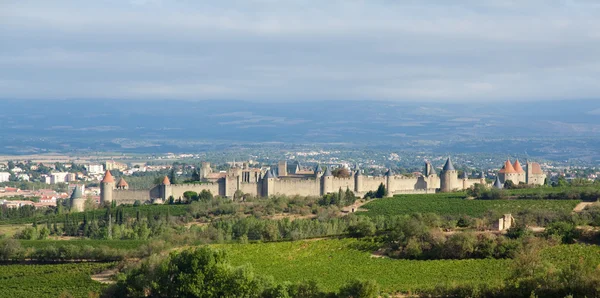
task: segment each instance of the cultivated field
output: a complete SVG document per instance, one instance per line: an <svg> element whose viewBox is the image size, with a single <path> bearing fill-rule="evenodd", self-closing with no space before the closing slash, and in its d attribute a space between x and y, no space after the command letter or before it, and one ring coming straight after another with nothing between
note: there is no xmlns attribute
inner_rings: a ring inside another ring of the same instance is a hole
<svg viewBox="0 0 600 298"><path fill-rule="evenodd" d="M458 197L453 197L442 194L443 195L407 195L397 196L389 198L378 199L361 206L368 211L360 213L371 216L384 215L392 215L416 213L436 213L440 215L466 215L474 217L480 217L491 211L498 213L516 213L520 211L529 209L570 212L580 201L576 200L469 200Z"/></svg>
<svg viewBox="0 0 600 298"><path fill-rule="evenodd" d="M0 297L79 297L90 297L89 292L98 292L104 287L101 283L91 280L90 275L114 266L114 263L76 263L72 264L34 265L0 265Z"/></svg>
<svg viewBox="0 0 600 298"><path fill-rule="evenodd" d="M498 286L510 273L512 260L506 259L431 260L427 261L405 260L374 257L370 251L373 247L364 241L352 239L330 239L324 240L271 243L214 245L214 247L226 250L233 265L251 264L258 274L271 275L278 281L291 281L316 280L324 289L335 290L351 279L376 280L385 292L391 293L415 291L434 288L438 285L447 285L486 284L490 286ZM559 265L577 262L582 258L591 259L596 264L600 264L600 247L580 245L562 245L545 249L542 254L544 260Z"/></svg>

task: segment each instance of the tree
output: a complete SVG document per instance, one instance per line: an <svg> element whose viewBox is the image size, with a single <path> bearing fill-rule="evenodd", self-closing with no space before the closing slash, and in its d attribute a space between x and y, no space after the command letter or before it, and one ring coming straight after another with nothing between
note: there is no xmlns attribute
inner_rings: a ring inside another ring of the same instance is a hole
<svg viewBox="0 0 600 298"><path fill-rule="evenodd" d="M197 169L195 169L192 174L192 181L200 181L200 177L199 170Z"/></svg>
<svg viewBox="0 0 600 298"><path fill-rule="evenodd" d="M376 192L375 193L375 198L383 198L387 196L388 195L388 191L384 185L385 184L381 183L378 188Z"/></svg>
<svg viewBox="0 0 600 298"><path fill-rule="evenodd" d="M349 170L347 168L343 167L335 169L332 171L332 175L337 178L349 178L351 174Z"/></svg>
<svg viewBox="0 0 600 298"><path fill-rule="evenodd" d="M205 298L220 297L260 297L267 287L272 288L272 282L253 273L249 267L232 267L227 261L224 252L205 247L192 250L185 250L181 252L173 252L164 260L153 266L149 263L144 263L140 268L132 270L125 279L118 282L111 296L126 297L201 297Z"/></svg>
<svg viewBox="0 0 600 298"><path fill-rule="evenodd" d="M176 177L175 169L173 168L172 168L169 174L169 179L171 184L177 184Z"/></svg>
<svg viewBox="0 0 600 298"><path fill-rule="evenodd" d="M374 298L379 297L380 292L378 283L372 280L366 281L355 280L345 285L341 288L338 296L341 297L364 298Z"/></svg>
<svg viewBox="0 0 600 298"><path fill-rule="evenodd" d="M185 191L183 194L183 195L186 199L189 202L193 201L197 201L198 199L198 193L194 191Z"/></svg>
<svg viewBox="0 0 600 298"><path fill-rule="evenodd" d="M198 196L200 201L204 201L207 202L212 200L213 198L213 197L212 193L208 190L202 190Z"/></svg>

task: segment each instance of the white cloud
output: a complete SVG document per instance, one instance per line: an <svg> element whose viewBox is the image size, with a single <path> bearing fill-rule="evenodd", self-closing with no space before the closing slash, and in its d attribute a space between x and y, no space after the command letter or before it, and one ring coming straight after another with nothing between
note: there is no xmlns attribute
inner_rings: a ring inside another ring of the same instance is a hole
<svg viewBox="0 0 600 298"><path fill-rule="evenodd" d="M348 0L312 1L233 0L216 2L135 0L127 2L115 0L92 2L58 0L54 1L18 1L0 4L0 80L0 98L88 98L109 97L129 99L162 98L202 99L227 98L277 100L328 99L448 100L547 99L593 98L600 94L600 86L595 83L600 73L600 38L598 34L600 5L594 1L574 0L557 3L542 0L516 1L469 0L458 3L446 1L393 1L389 0L357 1Z"/></svg>

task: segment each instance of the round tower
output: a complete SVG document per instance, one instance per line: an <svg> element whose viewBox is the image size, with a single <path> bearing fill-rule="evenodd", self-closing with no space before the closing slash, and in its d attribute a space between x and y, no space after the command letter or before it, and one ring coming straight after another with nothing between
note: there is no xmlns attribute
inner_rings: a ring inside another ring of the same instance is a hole
<svg viewBox="0 0 600 298"><path fill-rule="evenodd" d="M331 170L327 166L326 169L322 177L321 178L321 186L322 190L321 191L321 195L325 195L325 194L333 192L333 176Z"/></svg>
<svg viewBox="0 0 600 298"><path fill-rule="evenodd" d="M74 189L70 199L71 206L71 210L75 212L81 212L85 211L85 199L83 196L83 186L77 185Z"/></svg>
<svg viewBox="0 0 600 298"><path fill-rule="evenodd" d="M357 168L354 178L355 178L355 193L357 193L358 194L363 192L363 180L364 178L362 174L360 169Z"/></svg>
<svg viewBox="0 0 600 298"><path fill-rule="evenodd" d="M444 166L440 175L440 192L449 192L453 191L456 187L458 180L457 172L454 167L452 163L450 158L448 158Z"/></svg>
<svg viewBox="0 0 600 298"><path fill-rule="evenodd" d="M391 169L387 169L389 170L385 173L386 181L386 188L389 194L392 195L392 194L395 189L393 183L393 177L394 175Z"/></svg>
<svg viewBox="0 0 600 298"><path fill-rule="evenodd" d="M164 202L168 202L167 201L172 194L172 189L170 181L168 177L169 176L165 176L160 186L160 190L161 196Z"/></svg>
<svg viewBox="0 0 600 298"><path fill-rule="evenodd" d="M115 188L115 182L114 178L109 170L107 170L100 184L100 202L101 204L108 203L112 203L113 199L113 192Z"/></svg>
<svg viewBox="0 0 600 298"><path fill-rule="evenodd" d="M274 193L275 176L272 170L268 170L265 175L263 179L263 194L261 194L265 197L268 197L275 194Z"/></svg>

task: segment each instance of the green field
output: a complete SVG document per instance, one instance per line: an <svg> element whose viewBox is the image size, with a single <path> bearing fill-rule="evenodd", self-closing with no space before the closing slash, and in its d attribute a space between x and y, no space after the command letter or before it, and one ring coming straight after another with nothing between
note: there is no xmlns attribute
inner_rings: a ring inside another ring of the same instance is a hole
<svg viewBox="0 0 600 298"><path fill-rule="evenodd" d="M0 265L0 297L18 298L23 297L58 297L62 294L70 294L74 297L89 297L89 292L99 292L104 286L98 282L91 280L90 275L112 267L114 263L77 263L75 264L35 265Z"/></svg>
<svg viewBox="0 0 600 298"><path fill-rule="evenodd" d="M89 246L94 247L107 247L117 249L129 250L133 250L137 249L142 245L146 244L150 241L142 240L102 240L83 239L79 240L19 240L22 246L26 248L32 247L33 248L42 248L50 246L59 247L69 245L73 245L79 247Z"/></svg>
<svg viewBox="0 0 600 298"><path fill-rule="evenodd" d="M331 239L327 240L253 244L236 244L214 245L214 247L226 250L233 265L251 264L257 273L273 276L277 282L292 281L315 280L325 289L332 291L337 289L346 282L355 278L376 280L386 293L405 292L432 288L438 285L449 285L486 284L490 286L499 286L510 273L510 259L433 260L425 261L374 258L368 250L356 248L365 244L359 240L351 239ZM600 264L600 246L568 245L549 248L542 253L544 259L563 264L578 261L580 257L591 258L596 264Z"/></svg>
<svg viewBox="0 0 600 298"><path fill-rule="evenodd" d="M358 213L371 216L384 215L392 215L416 213L436 213L442 215L466 215L474 217L481 217L489 211L494 211L498 213L516 213L523 210L529 209L559 211L563 211L567 212L573 209L580 201L576 200L468 200L458 197L454 197L435 195L404 195L374 200L361 207L369 211Z"/></svg>
<svg viewBox="0 0 600 298"><path fill-rule="evenodd" d="M359 244L359 240L349 239L336 240L304 241L275 243L218 245L214 247L225 249L233 264L238 265L250 263L258 273L274 276L276 281L292 281L315 280L325 289L331 291L336 290L345 283L355 278L376 280L386 292L405 292L410 290L431 288L438 284L456 283L461 284L479 284L484 283L497 285L507 276L509 260L436 260L430 261L396 260L372 257L370 252L352 248Z"/></svg>

